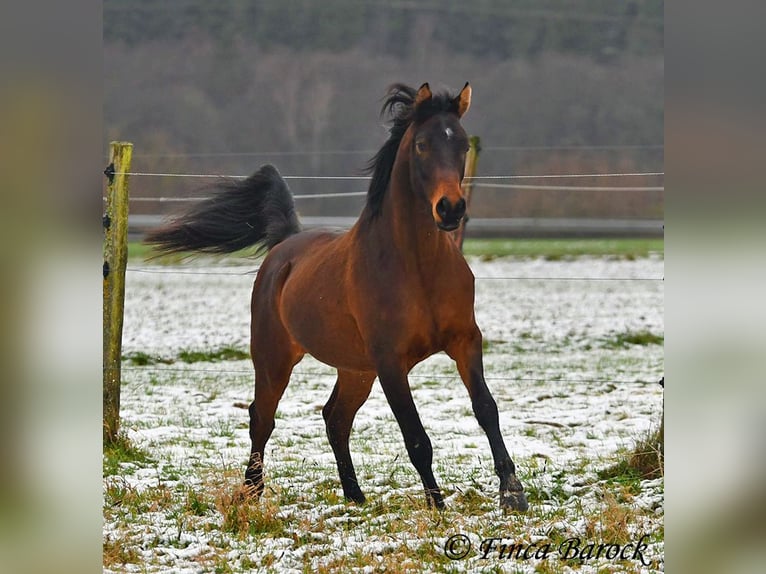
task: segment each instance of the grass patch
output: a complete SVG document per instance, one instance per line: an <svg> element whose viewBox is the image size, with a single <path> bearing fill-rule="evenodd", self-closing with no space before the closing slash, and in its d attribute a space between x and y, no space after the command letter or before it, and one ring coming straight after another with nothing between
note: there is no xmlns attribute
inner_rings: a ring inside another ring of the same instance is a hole
<svg viewBox="0 0 766 574"><path fill-rule="evenodd" d="M255 499L246 486L240 485L232 489L230 485L226 485L216 496L215 505L222 518L221 530L241 539L251 536L286 537L290 534L283 519L278 516L280 508L276 501L270 498Z"/></svg>
<svg viewBox="0 0 766 574"><path fill-rule="evenodd" d="M628 507L619 503L611 492L605 492L603 500L603 505L598 513L588 518L585 529L585 535L588 540L602 540L610 543L623 544L630 542L633 538L629 528L630 523L635 520L635 512Z"/></svg>
<svg viewBox="0 0 766 574"><path fill-rule="evenodd" d="M482 339L482 352L490 352L497 351L499 347L501 347L507 343L506 341L499 339L491 340L493 339Z"/></svg>
<svg viewBox="0 0 766 574"><path fill-rule="evenodd" d="M664 427L662 423L657 427L649 430L644 436L640 437L633 449L622 459L615 464L596 473L599 478L611 482L638 488L641 480L649 480L664 477Z"/></svg>
<svg viewBox="0 0 766 574"><path fill-rule="evenodd" d="M619 486L634 494L640 491L641 474L636 468L632 467L628 459L624 459L605 469L598 471L597 475L599 479L606 481L607 484Z"/></svg>
<svg viewBox="0 0 766 574"><path fill-rule="evenodd" d="M158 364L173 364L173 360L150 354L140 351L129 353L122 356L123 362L138 366L146 366Z"/></svg>
<svg viewBox="0 0 766 574"><path fill-rule="evenodd" d="M133 518L148 513L171 509L175 503L174 495L166 485L154 486L140 490L129 485L127 481L118 477L109 481L105 489L105 508L104 513L107 517L110 513L119 512L122 516Z"/></svg>
<svg viewBox="0 0 766 574"><path fill-rule="evenodd" d="M227 346L218 349L207 351L184 350L179 353L178 359L184 363L211 362L215 362L233 360L242 360L249 359L250 355L248 352L232 347Z"/></svg>
<svg viewBox="0 0 766 574"><path fill-rule="evenodd" d="M204 362L212 362L245 360L250 358L249 352L232 346L226 346L215 349L209 350L200 350L188 349L180 351L176 358L170 358L153 355L142 351L138 351L122 355L123 362L136 366L149 366L159 364L172 364L178 361L189 364Z"/></svg>
<svg viewBox="0 0 766 574"><path fill-rule="evenodd" d="M466 255L478 256L488 259L499 257L544 258L550 260L560 260L586 256L606 256L627 259L634 259L656 254L664 256L664 239L575 239L571 240L549 239L466 239L463 250Z"/></svg>
<svg viewBox="0 0 766 574"><path fill-rule="evenodd" d="M124 433L120 433L116 440L110 444L104 444L103 451L103 475L106 476L117 474L121 471L120 465L126 463L133 463L137 465L148 465L156 463L148 454L147 452L135 446Z"/></svg>
<svg viewBox="0 0 766 574"><path fill-rule="evenodd" d="M611 337L602 339L602 347L610 349L625 349L635 345L643 346L654 345L664 345L664 335L658 335L645 330L640 331L628 331L615 334Z"/></svg>
<svg viewBox="0 0 766 574"><path fill-rule="evenodd" d="M186 493L185 505L184 510L196 516L204 516L210 512L214 507L214 503L206 499L204 495L191 488L189 488Z"/></svg>
<svg viewBox="0 0 766 574"><path fill-rule="evenodd" d="M104 568L113 568L118 565L135 564L139 564L141 560L136 546L132 541L128 541L107 535L104 540L102 546L102 559Z"/></svg>

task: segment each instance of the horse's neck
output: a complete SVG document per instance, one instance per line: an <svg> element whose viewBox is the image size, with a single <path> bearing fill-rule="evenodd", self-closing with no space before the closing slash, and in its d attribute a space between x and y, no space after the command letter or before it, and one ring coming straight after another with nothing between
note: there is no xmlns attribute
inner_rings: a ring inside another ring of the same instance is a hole
<svg viewBox="0 0 766 574"><path fill-rule="evenodd" d="M390 235L389 241L393 243L408 268L411 264L421 270L425 270L436 264L439 257L443 255L446 241L451 240L447 234L438 230L434 222L430 205L417 195L412 188L409 172L409 165L407 161L397 161L392 172L387 196L384 200L380 221Z"/></svg>

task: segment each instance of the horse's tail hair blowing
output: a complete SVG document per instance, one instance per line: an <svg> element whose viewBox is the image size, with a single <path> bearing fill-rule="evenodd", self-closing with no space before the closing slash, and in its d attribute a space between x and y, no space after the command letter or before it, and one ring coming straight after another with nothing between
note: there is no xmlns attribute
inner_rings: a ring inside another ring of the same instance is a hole
<svg viewBox="0 0 766 574"><path fill-rule="evenodd" d="M265 165L247 179L239 181L228 180L218 186L212 196L199 202L187 211L174 217L166 224L148 233L145 242L152 245L161 253L198 252L223 254L258 245L260 252L269 250L288 237L302 231L295 209L292 195L286 183L277 170L272 165Z"/></svg>

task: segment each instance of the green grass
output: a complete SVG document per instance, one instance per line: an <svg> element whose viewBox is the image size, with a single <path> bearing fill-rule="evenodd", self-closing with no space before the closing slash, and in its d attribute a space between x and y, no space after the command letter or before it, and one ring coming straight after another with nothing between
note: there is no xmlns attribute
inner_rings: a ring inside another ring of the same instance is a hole
<svg viewBox="0 0 766 574"><path fill-rule="evenodd" d="M242 360L249 359L250 355L248 352L232 347L226 346L210 351L204 351L184 350L179 353L178 357L181 361L186 363L209 362L214 362L232 360Z"/></svg>
<svg viewBox="0 0 766 574"><path fill-rule="evenodd" d="M496 351L504 345L506 344L506 341L498 339L493 340L491 339L482 339L482 351L486 353L487 352L491 352Z"/></svg>
<svg viewBox="0 0 766 574"><path fill-rule="evenodd" d="M613 334L615 335L603 339L602 344L603 348L618 349L625 349L635 345L641 346L656 345L664 345L664 335L658 335L645 330L641 331L629 331Z"/></svg>
<svg viewBox="0 0 766 574"><path fill-rule="evenodd" d="M103 452L103 475L107 476L124 473L126 471L120 467L122 463L134 463L138 465L149 465L155 462L147 452L137 447L128 439L126 435L121 433L113 443L104 445Z"/></svg>
<svg viewBox="0 0 766 574"><path fill-rule="evenodd" d="M635 488L642 479L653 479L664 477L664 425L660 423L639 438L632 450L610 467L597 471L597 477L608 482L626 485Z"/></svg>
<svg viewBox="0 0 766 574"><path fill-rule="evenodd" d="M656 253L664 256L664 239L541 239L466 239L463 250L466 255L480 256L488 259L508 256L528 258L534 258L541 257L550 260L557 260L573 258L584 256L606 256L630 259L645 257L652 253Z"/></svg>
<svg viewBox="0 0 766 574"><path fill-rule="evenodd" d="M232 346L224 346L219 348L207 350L199 350L189 349L181 350L175 358L162 357L153 355L142 351L138 351L126 354L122 356L123 361L135 366L146 366L158 364L173 364L177 360L188 364L192 364L202 362L217 362L224 361L245 360L250 358L249 352Z"/></svg>
<svg viewBox="0 0 766 574"><path fill-rule="evenodd" d="M134 242L136 241L128 243L128 260L149 260L156 256L156 254L152 247L141 242ZM180 263L183 259L183 255L165 255L157 258L152 262L167 264L173 264Z"/></svg>
<svg viewBox="0 0 766 574"><path fill-rule="evenodd" d="M542 257L551 260L556 260L586 256L608 256L629 259L644 257L654 253L664 256L664 239L466 239L464 245L464 254L489 258L510 256L528 258ZM128 248L129 259L140 260L149 260L155 255L151 247L139 242L130 242ZM184 255L170 255L154 259L155 263L170 264L182 263ZM230 257L245 257L252 256L252 250L245 250L234 254Z"/></svg>
<svg viewBox="0 0 766 574"><path fill-rule="evenodd" d="M145 366L157 364L171 364L175 361L158 356L152 355L142 351L137 351L135 352L129 353L122 355L122 360L125 362L135 366Z"/></svg>

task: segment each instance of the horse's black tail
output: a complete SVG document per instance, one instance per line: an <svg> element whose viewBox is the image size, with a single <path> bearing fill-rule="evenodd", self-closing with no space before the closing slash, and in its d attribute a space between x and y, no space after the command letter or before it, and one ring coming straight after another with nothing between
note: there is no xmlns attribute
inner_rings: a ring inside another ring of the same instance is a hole
<svg viewBox="0 0 766 574"><path fill-rule="evenodd" d="M163 253L174 253L192 251L220 254L229 253L255 245L259 246L259 251L269 250L285 239L301 230L291 193L286 183L277 170L272 165L265 165L243 181L227 181L219 186L211 197L201 201L184 213L176 216L163 226L149 232L144 241Z"/></svg>

